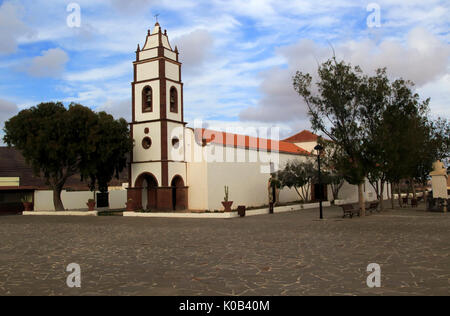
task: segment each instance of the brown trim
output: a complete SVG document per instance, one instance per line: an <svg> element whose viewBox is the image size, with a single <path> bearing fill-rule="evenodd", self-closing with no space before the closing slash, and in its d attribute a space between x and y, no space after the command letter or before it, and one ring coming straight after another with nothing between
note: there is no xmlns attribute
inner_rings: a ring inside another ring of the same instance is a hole
<svg viewBox="0 0 450 316"><path fill-rule="evenodd" d="M150 123L166 121L168 122L180 124L185 125L187 124L187 122L183 122L171 119L166 118L164 119L158 119L142 121L135 121L127 124L132 125L136 125Z"/></svg>
<svg viewBox="0 0 450 316"><path fill-rule="evenodd" d="M162 173L161 175L162 181L162 185L167 187L168 183L168 161L167 163L168 157L168 143L167 145L168 140L168 136L167 121L162 121L161 124L161 161L162 159L161 165L162 163L161 169Z"/></svg>
<svg viewBox="0 0 450 316"><path fill-rule="evenodd" d="M149 160L147 161L136 161L132 162L132 164L136 164L151 163L160 163L164 162L173 163L186 163L186 161L182 161L168 160Z"/></svg>
<svg viewBox="0 0 450 316"><path fill-rule="evenodd" d="M141 64L153 61L161 60L162 59L172 63L176 65L181 66L181 63L164 56L165 55L159 55L156 57L150 58L137 61L134 61L133 64ZM159 48L163 48L165 47L161 47Z"/></svg>
<svg viewBox="0 0 450 316"><path fill-rule="evenodd" d="M16 190L46 190L50 187L46 187L30 186L0 186L0 191L5 190L5 191Z"/></svg>
<svg viewBox="0 0 450 316"><path fill-rule="evenodd" d="M183 84L181 84L180 89L181 103L180 101L181 105L180 104L181 108L181 122L185 121L184 120L184 102L183 91L184 89ZM180 70L179 74L180 80L181 82L181 67L180 65Z"/></svg>
<svg viewBox="0 0 450 316"><path fill-rule="evenodd" d="M149 79L138 81L134 81L131 83L137 84L146 83L156 81L161 79L159 78L151 78L153 79ZM176 81L169 78L164 78L168 81L178 84L182 85L184 84L180 81Z"/></svg>

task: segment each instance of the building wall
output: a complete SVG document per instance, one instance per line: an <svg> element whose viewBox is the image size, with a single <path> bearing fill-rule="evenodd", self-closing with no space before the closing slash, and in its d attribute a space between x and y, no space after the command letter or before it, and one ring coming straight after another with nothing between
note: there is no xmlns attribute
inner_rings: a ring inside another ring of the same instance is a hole
<svg viewBox="0 0 450 316"><path fill-rule="evenodd" d="M90 191L69 191L63 190L61 196L62 201L65 209L69 210L88 209L86 204L88 200L93 198L94 193ZM34 211L55 211L53 200L53 191L49 190L36 190L34 193ZM109 190L109 197L110 209L124 209L126 201L127 193L125 189L119 190Z"/></svg>
<svg viewBox="0 0 450 316"><path fill-rule="evenodd" d="M352 185L346 182L345 182L339 193L339 200L344 200L349 203L357 203L359 200L358 192L358 188L356 185ZM376 191L372 186L366 178L364 189L365 201L373 201L377 199ZM389 198L390 186L389 184L385 184L383 192L383 197L385 200ZM333 196L329 188L329 196L330 198Z"/></svg>
<svg viewBox="0 0 450 316"><path fill-rule="evenodd" d="M307 142L295 143L295 145L296 145L308 151L308 152L312 152L317 144L318 143L314 141L312 142Z"/></svg>
<svg viewBox="0 0 450 316"><path fill-rule="evenodd" d="M212 161L207 163L208 205L208 210L220 210L224 208L221 203L224 199L224 186L229 186L229 199L234 202L233 207L240 205L244 205L248 207L267 205L269 202L268 180L270 179L270 161L276 161L281 168L290 160L297 159L306 160L306 156L272 153L258 153L257 151L238 148L238 149L213 145L209 145L207 157L211 157ZM280 202L290 202L300 200L294 189L284 188L280 193ZM236 160L233 162L217 161L223 151L224 157L230 157L230 152L234 151ZM245 162L237 162L237 156L246 157ZM257 160L253 161L255 154Z"/></svg>

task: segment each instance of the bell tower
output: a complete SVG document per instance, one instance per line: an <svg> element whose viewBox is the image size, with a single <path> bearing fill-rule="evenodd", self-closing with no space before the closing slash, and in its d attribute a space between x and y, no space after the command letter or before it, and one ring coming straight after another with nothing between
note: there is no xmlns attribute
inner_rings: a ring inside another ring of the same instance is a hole
<svg viewBox="0 0 450 316"><path fill-rule="evenodd" d="M135 209L187 209L186 165L184 141L185 135L185 125L183 113L183 84L181 80L181 64L178 59L179 55L177 47L173 50L168 40L167 30L163 32L158 22L154 26L153 31L148 30L146 41L142 48L138 45L136 53L136 61L133 62L134 74L132 85L132 120L130 124L131 136L134 141L134 146L130 159L128 198L132 200Z"/></svg>

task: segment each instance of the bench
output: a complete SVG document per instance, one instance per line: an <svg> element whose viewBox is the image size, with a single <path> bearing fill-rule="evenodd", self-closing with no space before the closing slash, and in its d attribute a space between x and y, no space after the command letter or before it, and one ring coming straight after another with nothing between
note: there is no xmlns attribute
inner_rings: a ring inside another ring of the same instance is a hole
<svg viewBox="0 0 450 316"><path fill-rule="evenodd" d="M345 218L347 216L349 216L351 219L355 213L356 214L359 216L360 216L360 210L354 208L353 204L345 204L340 206L343 210L343 218Z"/></svg>
<svg viewBox="0 0 450 316"><path fill-rule="evenodd" d="M408 205L408 199L409 201L408 197L403 197L402 200L404 205Z"/></svg>
<svg viewBox="0 0 450 316"><path fill-rule="evenodd" d="M367 211L370 211L371 214L375 211L379 212L378 208L379 204L379 202L377 201L375 202L371 202L367 208Z"/></svg>

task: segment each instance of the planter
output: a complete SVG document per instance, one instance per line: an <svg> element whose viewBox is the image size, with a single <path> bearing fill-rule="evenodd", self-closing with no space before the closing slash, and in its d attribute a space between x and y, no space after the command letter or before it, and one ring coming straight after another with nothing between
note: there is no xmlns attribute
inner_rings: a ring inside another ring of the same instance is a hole
<svg viewBox="0 0 450 316"><path fill-rule="evenodd" d="M246 213L246 207L244 206L238 206L238 215L241 217L245 217Z"/></svg>
<svg viewBox="0 0 450 316"><path fill-rule="evenodd" d="M96 202L94 201L89 201L85 204L88 206L88 210L90 211L94 211L96 204Z"/></svg>
<svg viewBox="0 0 450 316"><path fill-rule="evenodd" d="M24 210L25 212L29 212L33 211L33 203L29 202L23 202Z"/></svg>
<svg viewBox="0 0 450 316"><path fill-rule="evenodd" d="M222 202L223 207L224 205L225 212L229 212L233 211L231 209L231 207L233 203L233 201L229 201L227 202Z"/></svg>
<svg viewBox="0 0 450 316"><path fill-rule="evenodd" d="M134 204L132 200L128 200L130 201L126 202L126 211L129 212L133 212L134 210Z"/></svg>

